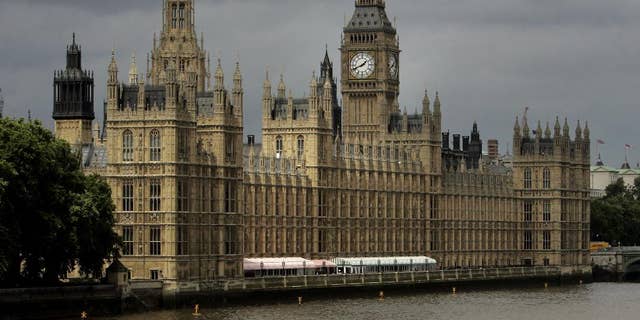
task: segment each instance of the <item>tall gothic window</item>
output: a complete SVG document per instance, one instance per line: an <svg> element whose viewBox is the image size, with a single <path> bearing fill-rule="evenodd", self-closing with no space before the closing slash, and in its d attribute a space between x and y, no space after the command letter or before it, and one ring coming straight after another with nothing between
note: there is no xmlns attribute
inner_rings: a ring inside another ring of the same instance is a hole
<svg viewBox="0 0 640 320"><path fill-rule="evenodd" d="M179 128L178 131L178 159L181 161L187 161L189 158L189 134L188 129L184 128Z"/></svg>
<svg viewBox="0 0 640 320"><path fill-rule="evenodd" d="M225 151L226 157L228 162L233 161L233 160L235 156L234 144L234 140L232 135L226 135L225 138Z"/></svg>
<svg viewBox="0 0 640 320"><path fill-rule="evenodd" d="M161 141L160 134L158 130L153 130L150 134L150 161L160 161L161 159Z"/></svg>
<svg viewBox="0 0 640 320"><path fill-rule="evenodd" d="M531 222L532 220L533 213L532 212L532 201L528 200L524 201L524 221L527 222Z"/></svg>
<svg viewBox="0 0 640 320"><path fill-rule="evenodd" d="M551 174L549 168L544 168L543 173L543 188L546 189L550 189L551 187Z"/></svg>
<svg viewBox="0 0 640 320"><path fill-rule="evenodd" d="M277 136L276 139L276 158L281 158L283 150L283 140L281 136Z"/></svg>
<svg viewBox="0 0 640 320"><path fill-rule="evenodd" d="M156 179L153 179L150 184L150 211L160 211L161 209L161 185L160 180Z"/></svg>
<svg viewBox="0 0 640 320"><path fill-rule="evenodd" d="M525 190L526 189L531 189L532 187L532 175L531 168L525 168L524 173L524 178L523 182Z"/></svg>
<svg viewBox="0 0 640 320"><path fill-rule="evenodd" d="M181 225L177 227L176 234L177 239L176 240L176 254L179 255L188 255L188 236L187 227Z"/></svg>
<svg viewBox="0 0 640 320"><path fill-rule="evenodd" d="M159 226L154 226L150 228L150 232L149 253L151 255L161 255L161 230Z"/></svg>
<svg viewBox="0 0 640 320"><path fill-rule="evenodd" d="M133 255L134 253L134 243L133 239L134 235L133 228L132 226L123 226L122 241L123 239L123 249L122 254L125 256Z"/></svg>
<svg viewBox="0 0 640 320"><path fill-rule="evenodd" d="M133 160L133 134L130 130L126 130L123 134L123 161L128 162L134 161Z"/></svg>
<svg viewBox="0 0 640 320"><path fill-rule="evenodd" d="M184 4L181 4L179 8L179 26L180 28L184 28L185 26L185 8Z"/></svg>
<svg viewBox="0 0 640 320"><path fill-rule="evenodd" d="M231 254L237 254L238 250L237 249L238 245L236 242L236 228L233 226L225 226L224 245L225 252L224 253L228 255Z"/></svg>
<svg viewBox="0 0 640 320"><path fill-rule="evenodd" d="M189 211L188 182L183 180L179 180L177 184L177 211Z"/></svg>
<svg viewBox="0 0 640 320"><path fill-rule="evenodd" d="M532 250L532 245L533 241L532 236L532 231L528 230L526 231L524 231L524 238L523 249L526 250Z"/></svg>
<svg viewBox="0 0 640 320"><path fill-rule="evenodd" d="M546 250L550 250L551 248L551 235L550 231L546 230L548 231L543 231L543 249Z"/></svg>
<svg viewBox="0 0 640 320"><path fill-rule="evenodd" d="M304 137L302 136L298 136L297 141L297 153L298 159L302 159L304 156L304 143L305 145Z"/></svg>
<svg viewBox="0 0 640 320"><path fill-rule="evenodd" d="M549 222L551 219L551 201L549 200L544 200L543 205L543 221L545 222Z"/></svg>
<svg viewBox="0 0 640 320"><path fill-rule="evenodd" d="M226 181L225 183L224 198L225 212L229 213L230 212L235 212L236 210L236 190L232 182Z"/></svg>
<svg viewBox="0 0 640 320"><path fill-rule="evenodd" d="M133 211L134 203L134 189L132 181L128 181L123 184L122 189L122 210L126 212L130 212Z"/></svg>
<svg viewBox="0 0 640 320"><path fill-rule="evenodd" d="M172 7L172 28L177 28L177 15L178 17L177 9L177 5L174 4Z"/></svg>

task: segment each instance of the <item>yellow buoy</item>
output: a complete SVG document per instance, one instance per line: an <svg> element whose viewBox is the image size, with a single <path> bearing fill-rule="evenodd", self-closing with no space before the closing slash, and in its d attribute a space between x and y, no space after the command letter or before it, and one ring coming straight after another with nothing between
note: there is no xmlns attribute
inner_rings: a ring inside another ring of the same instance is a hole
<svg viewBox="0 0 640 320"><path fill-rule="evenodd" d="M379 293L379 300L384 300L385 296L384 298L384 293L385 292L381 291Z"/></svg>
<svg viewBox="0 0 640 320"><path fill-rule="evenodd" d="M456 287L453 287L452 290L452 294L454 294L455 295L457 291Z"/></svg>
<svg viewBox="0 0 640 320"><path fill-rule="evenodd" d="M195 317L197 317L201 316L201 313L199 311L199 304L196 304L194 307L194 312L191 314Z"/></svg>

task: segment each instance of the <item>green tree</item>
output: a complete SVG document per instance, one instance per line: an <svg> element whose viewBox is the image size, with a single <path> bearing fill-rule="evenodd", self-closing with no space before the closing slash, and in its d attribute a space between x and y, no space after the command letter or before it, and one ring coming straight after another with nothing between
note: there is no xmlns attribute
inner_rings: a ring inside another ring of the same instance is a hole
<svg viewBox="0 0 640 320"><path fill-rule="evenodd" d="M618 179L615 183L613 183L606 188L606 195L602 198L593 200L591 206L591 226L592 240L601 241L606 241L614 245L620 244L625 245L635 245L640 244L640 179L636 179L634 186L627 187L622 179Z"/></svg>
<svg viewBox="0 0 640 320"><path fill-rule="evenodd" d="M73 268L77 261L86 275L98 275L97 260L106 258L112 253L116 238L112 230L106 231L106 226L113 227L111 199L107 201L102 195L109 195L108 188L105 183L94 177L85 177L80 169L80 161L77 153L72 151L67 143L56 138L38 122L30 122L1 118L0 126L0 240L6 240L7 246L0 246L0 281L7 285L38 283L54 283Z"/></svg>

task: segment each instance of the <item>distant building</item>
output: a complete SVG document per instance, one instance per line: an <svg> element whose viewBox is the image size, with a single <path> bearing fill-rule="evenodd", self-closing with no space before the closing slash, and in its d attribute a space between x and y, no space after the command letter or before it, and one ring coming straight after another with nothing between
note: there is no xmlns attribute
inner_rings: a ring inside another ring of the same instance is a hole
<svg viewBox="0 0 640 320"><path fill-rule="evenodd" d="M488 155L489 160L494 161L498 159L499 155L499 144L498 140L494 139L490 139L487 141Z"/></svg>
<svg viewBox="0 0 640 320"><path fill-rule="evenodd" d="M640 165L633 169L626 160L619 169L608 166L599 158L595 166L591 166L590 170L591 184L591 197L596 198L603 197L605 194L606 187L615 182L619 179L622 178L626 186L632 186L637 178L640 177Z"/></svg>

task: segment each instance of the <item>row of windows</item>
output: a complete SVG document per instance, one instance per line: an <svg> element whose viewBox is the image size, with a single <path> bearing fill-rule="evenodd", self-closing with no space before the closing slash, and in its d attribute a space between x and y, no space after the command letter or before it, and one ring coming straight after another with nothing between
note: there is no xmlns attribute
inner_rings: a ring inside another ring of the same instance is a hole
<svg viewBox="0 0 640 320"><path fill-rule="evenodd" d="M532 231L526 230L528 231L524 231L523 240L524 238L523 249L526 250L532 250L533 248L533 240ZM550 250L551 248L551 235L550 231L543 231L543 250Z"/></svg>
<svg viewBox="0 0 640 320"><path fill-rule="evenodd" d="M161 161L161 141L160 134L158 130L152 130L149 137L150 144L149 151L149 161ZM123 154L123 162L130 162L134 160L134 139L132 131L126 130L123 134L122 144Z"/></svg>
<svg viewBox="0 0 640 320"><path fill-rule="evenodd" d="M303 136L298 136L297 139L297 158L301 160L304 156L304 146L305 142ZM277 136L276 139L276 156L278 159L282 156L284 148L283 138L281 136Z"/></svg>
<svg viewBox="0 0 640 320"><path fill-rule="evenodd" d="M533 221L533 202L530 200L526 200L523 202L524 220L525 222L529 222ZM545 222L550 222L551 220L551 201L549 200L544 200L542 204L542 208L543 220Z"/></svg>
<svg viewBox="0 0 640 320"><path fill-rule="evenodd" d="M237 254L239 251L240 245L238 241L237 231L237 227L231 226L226 226L224 230L224 254ZM149 255L157 256L162 254L161 226L152 226L149 230ZM176 233L176 255L189 255L189 236L187 228L184 226L177 226ZM123 226L122 233L122 238L123 242L122 253L125 256L130 256L135 254L134 249L134 226ZM212 241L216 241L216 239L212 237Z"/></svg>
<svg viewBox="0 0 640 320"><path fill-rule="evenodd" d="M149 210L153 212L161 211L161 196L162 188L160 179L151 179L149 185ZM188 180L179 180L177 183L177 211L190 211L189 185ZM227 180L224 185L224 212L236 212L236 204L237 194L235 184ZM132 181L125 181L122 186L122 211L126 212L130 212L134 211L134 186ZM215 189L211 188L211 206L214 207ZM204 186L202 190L202 195L204 195Z"/></svg>
<svg viewBox="0 0 640 320"><path fill-rule="evenodd" d="M531 189L532 187L532 172L531 168L525 168L524 173L523 184L525 189ZM543 189L550 189L551 187L551 173L549 168L544 168L543 171Z"/></svg>

